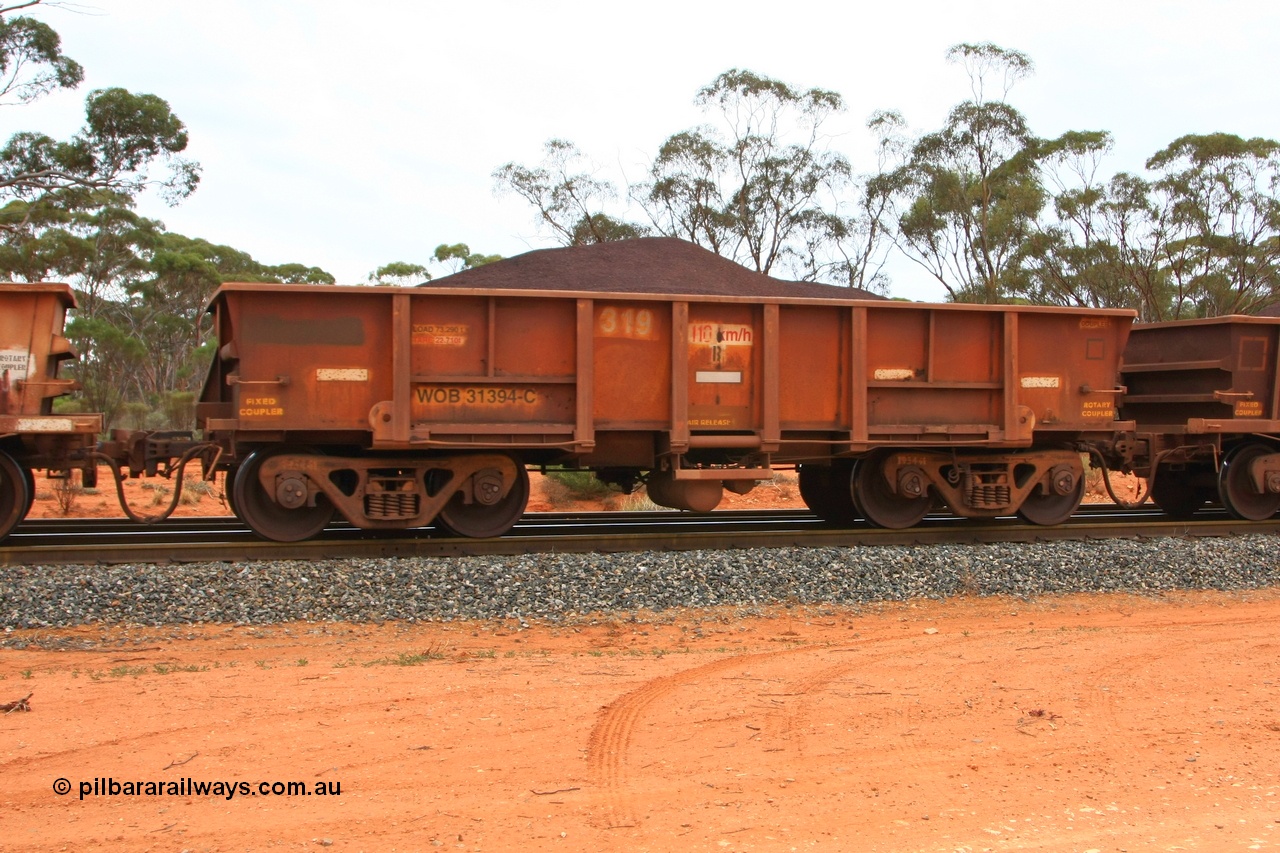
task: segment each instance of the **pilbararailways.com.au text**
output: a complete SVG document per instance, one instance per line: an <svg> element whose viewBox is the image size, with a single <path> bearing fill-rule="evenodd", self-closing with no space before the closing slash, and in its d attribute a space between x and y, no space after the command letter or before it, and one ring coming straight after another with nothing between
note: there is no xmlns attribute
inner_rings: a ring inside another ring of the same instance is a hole
<svg viewBox="0 0 1280 853"><path fill-rule="evenodd" d="M318 781L311 783L295 781L267 781L256 783L244 781L204 781L186 777L175 780L117 780L112 777L97 777L90 781L78 782L79 800L89 797L207 797L220 797L229 801L237 797L278 796L292 797L303 796L341 796L341 781ZM53 790L60 796L71 792L71 783L65 777L54 781Z"/></svg>

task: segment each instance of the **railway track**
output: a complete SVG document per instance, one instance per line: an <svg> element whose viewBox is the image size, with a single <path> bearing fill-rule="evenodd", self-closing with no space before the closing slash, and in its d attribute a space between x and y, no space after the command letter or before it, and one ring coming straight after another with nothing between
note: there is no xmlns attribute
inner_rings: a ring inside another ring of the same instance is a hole
<svg viewBox="0 0 1280 853"><path fill-rule="evenodd" d="M451 538L430 527L386 535L335 522L317 539L296 543L263 542L238 520L228 517L172 518L154 525L139 525L122 519L62 520L28 520L18 527L0 549L0 566L70 563L196 562L200 561L305 560L407 556L455 556L563 552L720 549L1005 542L1175 536L1205 537L1280 532L1280 519L1258 522L1238 522L1219 509L1206 510L1193 521L1168 521L1154 506L1128 511L1110 504L1092 504L1060 527L1029 526L1012 517L978 521L938 513L927 516L919 526L906 530L875 529L861 524L848 528L832 527L805 510L722 511L705 515L678 512L600 513L528 513L505 537L484 540Z"/></svg>

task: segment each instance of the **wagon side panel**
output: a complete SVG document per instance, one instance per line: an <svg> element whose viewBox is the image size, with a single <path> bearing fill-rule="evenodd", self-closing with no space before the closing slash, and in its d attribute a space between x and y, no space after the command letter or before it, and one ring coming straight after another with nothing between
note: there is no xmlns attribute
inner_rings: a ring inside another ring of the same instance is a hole
<svg viewBox="0 0 1280 853"><path fill-rule="evenodd" d="M579 348L578 311L575 299L478 295L439 296L428 292L413 293L410 330L409 443L429 446L442 443L477 446L511 446L571 443L578 420Z"/></svg>
<svg viewBox="0 0 1280 853"><path fill-rule="evenodd" d="M849 365L851 314L846 306L785 305L780 308L778 406L781 429L786 433L848 434L851 429Z"/></svg>
<svg viewBox="0 0 1280 853"><path fill-rule="evenodd" d="M1006 345L1002 311L946 309L930 306L911 307L885 306L865 308L865 334L854 343L865 389L865 409L854 416L863 423L867 442L893 444L998 444L1021 439L1018 429L1009 429L1006 401Z"/></svg>

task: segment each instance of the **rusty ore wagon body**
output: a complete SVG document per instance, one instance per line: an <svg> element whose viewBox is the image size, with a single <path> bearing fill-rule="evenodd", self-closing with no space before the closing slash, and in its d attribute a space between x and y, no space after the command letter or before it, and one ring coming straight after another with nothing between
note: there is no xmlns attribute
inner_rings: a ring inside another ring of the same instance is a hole
<svg viewBox="0 0 1280 853"><path fill-rule="evenodd" d="M1123 418L1135 421L1138 473L1150 477L1152 498L1167 514L1187 518L1207 503L1221 503L1234 517L1258 521L1272 516L1280 507L1280 375L1280 317L1224 316L1135 326L1122 362L1122 383L1127 388L1122 407Z"/></svg>
<svg viewBox="0 0 1280 853"><path fill-rule="evenodd" d="M68 471L80 467L89 485L96 470L84 454L92 450L104 423L101 414L53 414L53 399L79 388L75 381L58 377L61 362L75 357L75 351L63 333L67 312L75 306L74 294L66 284L24 284L0 283L0 539L25 517L35 496L33 469L46 469L56 476L65 476Z"/></svg>
<svg viewBox="0 0 1280 853"><path fill-rule="evenodd" d="M1083 490L1082 449L1111 452L1116 433L1117 372L1133 313L1016 306L931 305L873 300L434 287L394 288L227 284L211 300L219 346L197 413L206 438L223 447L222 465L235 471L230 494L235 511L261 535L282 540L308 538L336 512L362 528L397 528L436 523L460 535L498 536L519 518L529 496L526 466L557 465L588 469L627 488L643 481L655 503L703 511L715 506L725 488L745 492L780 466L798 466L804 498L821 515L834 519L861 517L884 526L908 527L939 501L967 517L1019 513L1037 523L1060 523L1076 508Z"/></svg>

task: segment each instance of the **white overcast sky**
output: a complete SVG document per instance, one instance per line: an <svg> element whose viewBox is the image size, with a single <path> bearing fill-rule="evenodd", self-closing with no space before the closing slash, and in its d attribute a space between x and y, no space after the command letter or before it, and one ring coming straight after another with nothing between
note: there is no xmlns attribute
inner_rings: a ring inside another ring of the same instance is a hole
<svg viewBox="0 0 1280 853"><path fill-rule="evenodd" d="M1146 158L1185 133L1223 132L1280 139L1280 5L1271 0L1154 0L844 2L799 0L716 2L653 0L623 3L396 0L77 0L28 12L48 22L63 36L63 51L86 67L86 81L78 92L56 94L33 106L7 106L0 135L34 129L65 139L80 125L84 96L90 89L117 86L164 97L190 130L189 155L204 166L201 188L177 208L144 199L141 212L162 220L168 230L239 248L264 263L300 262L325 268L343 283L362 283L373 269L392 260L426 263L439 243L465 242L475 251L506 256L553 245L537 228L530 209L513 196L495 196L491 173L508 160L536 166L548 138L568 138L593 158L604 177L638 179L663 138L704 120L692 101L697 90L729 67L747 68L801 87L835 89L848 103L832 144L863 171L875 167L865 121L875 109L898 109L916 132L939 128L949 108L970 95L963 70L945 63L944 52L953 43L988 41L1029 54L1037 70L1009 96L1041 137L1074 130L1107 129L1116 137L1110 170L1140 171ZM939 300L943 293L904 262L896 262L892 295Z"/></svg>

